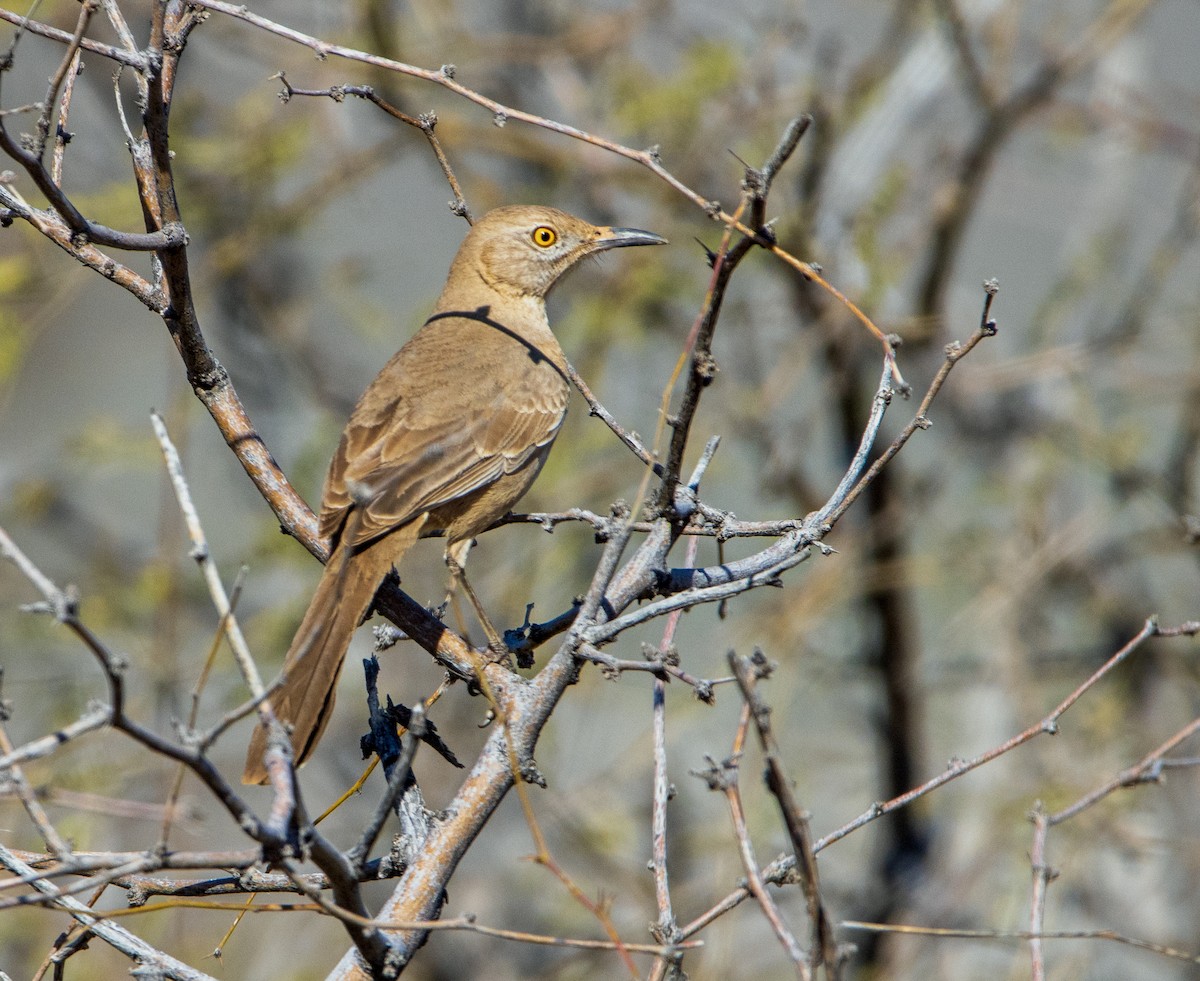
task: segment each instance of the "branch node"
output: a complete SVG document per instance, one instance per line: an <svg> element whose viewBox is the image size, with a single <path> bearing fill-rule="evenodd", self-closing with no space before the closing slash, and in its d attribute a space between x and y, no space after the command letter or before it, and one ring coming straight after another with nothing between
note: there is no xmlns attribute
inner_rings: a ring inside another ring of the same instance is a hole
<svg viewBox="0 0 1200 981"><path fill-rule="evenodd" d="M523 783L535 785L545 790L548 785L546 779L537 766L536 762L530 757L523 761L520 765L520 778Z"/></svg>
<svg viewBox="0 0 1200 981"><path fill-rule="evenodd" d="M766 181L762 172L750 166L745 166L741 187L743 191L757 198L761 198L766 190Z"/></svg>
<svg viewBox="0 0 1200 981"><path fill-rule="evenodd" d="M719 369L715 358L710 352L698 352L693 361L693 370L702 387L706 387L712 383ZM678 422L677 418L674 422L667 420L673 426Z"/></svg>
<svg viewBox="0 0 1200 981"><path fill-rule="evenodd" d="M705 753L705 758L710 765L706 768L701 770L689 770L690 774L704 780L710 790L725 792L737 786L737 777L740 755L735 755L727 758L719 763Z"/></svg>
<svg viewBox="0 0 1200 981"><path fill-rule="evenodd" d="M679 666L680 660L678 649L672 645L660 649L651 644L645 643L642 646L642 653L645 660L649 662L675 667Z"/></svg>

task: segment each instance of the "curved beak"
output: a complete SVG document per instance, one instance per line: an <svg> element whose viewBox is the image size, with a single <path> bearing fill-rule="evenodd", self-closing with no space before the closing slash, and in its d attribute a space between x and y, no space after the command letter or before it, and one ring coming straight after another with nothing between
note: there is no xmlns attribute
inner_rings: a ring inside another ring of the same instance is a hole
<svg viewBox="0 0 1200 981"><path fill-rule="evenodd" d="M633 228L617 227L600 227L596 238L593 244L595 252L621 247L668 244L668 240L651 232Z"/></svg>

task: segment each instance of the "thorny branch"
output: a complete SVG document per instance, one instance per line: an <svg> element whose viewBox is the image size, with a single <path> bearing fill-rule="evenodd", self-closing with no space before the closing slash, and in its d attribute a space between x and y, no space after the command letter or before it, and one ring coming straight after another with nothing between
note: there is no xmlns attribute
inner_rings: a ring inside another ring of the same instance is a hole
<svg viewBox="0 0 1200 981"><path fill-rule="evenodd" d="M450 205L452 212L466 219L469 224L473 224L474 218L443 148L435 133L437 122L436 113L429 112L416 117L409 115L386 101L370 86L342 84L322 90L301 89L292 86L282 71L275 76L285 86L280 99L285 102L296 96L325 97L341 102L348 96L360 98L370 102L394 118L421 131L426 138L452 191L454 198Z"/></svg>
<svg viewBox="0 0 1200 981"><path fill-rule="evenodd" d="M789 926L785 923L781 912L771 896L754 852L746 821L740 786L740 766L746 733L750 718L750 705L743 704L741 717L734 739L734 748L729 757L720 762L710 761L710 769L694 773L706 780L710 789L724 793L729 808L749 893L757 901L772 929L794 967L800 981L811 981L813 976L809 961Z"/></svg>
<svg viewBox="0 0 1200 981"><path fill-rule="evenodd" d="M764 779L772 795L777 799L792 846L813 932L813 943L809 966L814 969L821 964L825 965L828 977L835 981L840 975L840 958L831 923L821 895L820 880L808 817L797 801L789 778L784 770L780 751L771 726L770 711L757 687L758 681L769 675L770 667L760 651L751 659L730 652L728 659L758 736L767 767Z"/></svg>
<svg viewBox="0 0 1200 981"><path fill-rule="evenodd" d="M566 631L567 635L544 669L527 683L492 664L486 678L506 704L506 724L496 727L444 820L404 875L384 917L371 920L358 887L363 880L399 873L389 860L366 861L389 803L405 777L406 759L355 850L340 852L309 823L286 754L279 754L271 816L260 821L213 768L201 747L175 745L128 717L122 664L79 619L76 599L44 576L0 529L0 552L17 564L44 597L34 609L52 614L93 652L108 684L111 706L97 707L53 735L14 749L3 734L0 763L52 852L40 870L3 848L0 861L17 876L0 887L30 887L133 958L148 956L138 940L70 899L97 881L116 883L138 895L213 895L264 888L297 891L342 920L375 974L403 966L433 929L475 928L458 919L435 922L456 864L516 778L507 759L531 760L540 730L586 660L615 673L643 669L653 674L656 737L655 866L660 946L628 944L619 938L595 947L654 954L659 972L679 963L688 937L741 900L731 897L681 929L675 921L666 874L664 685L671 677L689 684L704 699L725 679L695 679L670 654L674 625L682 610L780 581L780 575L825 546L822 539L914 433L928 426L928 411L953 365L996 329L989 315L995 285L988 284L981 327L963 346L952 346L910 425L870 463L880 423L894 393L904 389L890 344L852 302L827 285L817 270L778 248L764 209L770 188L809 124L805 116L792 121L762 169L746 168L740 206L731 214L697 194L663 167L657 149L635 150L549 119L507 107L457 82L452 65L430 71L321 41L219 0L155 5L150 43L140 52L115 3L102 3L123 45L102 45L83 36L98 3L85 0L72 34L0 10L0 18L68 47L46 90L32 143L12 138L0 112L0 149L22 166L50 207L32 208L9 183L0 183L0 204L88 267L118 283L163 317L199 398L287 531L321 559L325 554L311 513L286 482L201 333L189 279L184 228L171 174L168 123L179 59L202 10L226 14L327 55L370 64L435 83L493 112L497 123L513 118L590 144L643 166L725 226L722 244L712 255L713 279L684 351L689 370L678 408L665 419L671 435L663 455L626 431L577 379L590 405L658 481L651 505L603 517L582 510L508 517L552 529L562 521L588 521L606 543L591 586L578 605L543 625L528 625L514 650L528 650ZM825 286L882 340L886 356L871 418L845 476L823 508L806 518L772 522L743 522L700 501L699 480L716 444L712 442L690 482L682 482L682 467L701 394L713 380L712 339L730 276L754 246L767 249L806 278ZM250 869L260 850L235 855L109 854L91 859L69 850L37 804L18 767L108 723L150 750L186 765L284 872L268 874ZM68 113L81 50L95 53L134 70L144 97L146 130L128 141L147 228L143 233L120 232L85 218L62 188ZM766 889L799 865L815 934L810 963L836 975L838 955L817 882L815 854L857 828L1057 726L1058 717L1146 638L1164 633L1148 620L1146 629L1036 727L859 818L815 844L787 781L754 682L740 661L733 668L747 704L740 739L753 720L768 760L768 775L796 855L760 870L753 858L734 778L727 791L751 886L802 973L808 969L797 944L777 918ZM457 676L471 681L476 663L464 640L396 588L381 594L380 607ZM303 91L280 75L287 96L360 97L424 133L453 191L455 212L471 219L463 194L435 133L436 116L409 117L362 85ZM1186 727L1138 764L1064 811L1034 819L1039 835L1122 787L1159 778L1166 753L1200 729L1200 720ZM619 660L601 649L624 630L665 614L669 623L659 654L644 663ZM775 537L775 543L747 559L703 569L692 567L699 537ZM161 869L208 867L244 869L240 876L154 885L148 874ZM153 252L153 276L147 280L96 247ZM665 560L680 536L690 536L686 567L669 570ZM980 67L967 65L981 102L993 99ZM1041 936L1044 890L1035 895L1031 939ZM95 881L60 890L52 879L82 873ZM316 861L323 874L304 875L296 859L298 849ZM185 966L170 964L167 977L203 977ZM257 704L264 695L250 665L247 676ZM236 633L226 600L221 628ZM56 134L49 168L43 162L52 129ZM527 942L579 943L521 936ZM206 551L202 535L192 534L198 551ZM627 560L634 534L644 536Z"/></svg>
<svg viewBox="0 0 1200 981"><path fill-rule="evenodd" d="M26 151L3 133L0 148L22 164L51 205L45 212L28 206L10 188L0 188L4 204L72 254L125 286L165 319L193 385L229 443L286 528L320 557L325 547L315 536L315 522L263 445L200 330L192 296L180 208L174 194L167 126L177 68L187 36L197 23L193 8L157 7L146 61L160 67L156 74L139 73L147 105L144 133L129 140L148 230L144 237L117 234L86 221L60 189L61 156L50 173L41 165L40 152ZM621 556L635 529L629 515L616 516L607 529L608 543L591 589L572 615L576 623L549 667L541 673L523 714L511 712L504 735L521 743L518 756L528 756L545 721L578 668L576 658L585 640L592 645L612 640L624 625L618 615L648 589L663 592L662 560L685 528L696 527L724 536L762 532L703 505L698 496L699 475L685 486L679 472L701 390L711 381L711 340L731 273L754 245L776 248L764 223L765 200L772 180L796 146L807 122L794 121L761 171L747 171L740 214L748 212L753 229L717 209L714 214L728 226L722 246L714 259L713 282L686 350L692 366L680 408L671 421L672 436L660 478L659 503L636 554L622 566ZM272 757L271 776L276 792L270 817L260 822L213 770L201 750L176 747L130 720L125 714L121 676L103 646L75 616L72 606L56 592L45 594L62 621L78 633L104 666L112 696L111 721L154 751L184 763L200 777L269 854L283 863L289 882L347 922L359 952L375 967L409 958L428 932L422 928L392 939L362 921L364 912L351 866L305 819L285 754ZM428 852L439 865L437 882L443 882L513 780L511 771L478 766L458 797L466 827L451 821L440 827ZM475 661L461 640L397 590L389 591L378 604L454 673L470 679ZM410 880L428 874L419 860L408 871L397 892L399 919L416 923L438 915L441 891L412 890ZM297 820L304 829L308 851L327 875L337 906L325 906L287 857ZM146 248L155 252L155 281L146 281L97 252L93 243L121 248ZM489 668L488 682L510 706L518 690L502 668ZM433 119L406 120L422 129L441 161L458 201L462 195L433 135ZM640 161L680 190L655 157L611 146L611 150ZM60 76L67 79L83 33L78 30ZM742 589L775 579L783 566L762 576L747 575ZM342 91L371 99L373 93L365 89ZM450 858L437 850L452 838ZM289 95L302 94L283 79ZM203 540L192 533L198 549L204 551ZM659 612L684 609L685 602ZM476 785L483 797L470 799ZM704 590L687 598L698 602ZM608 620L610 629L595 633Z"/></svg>

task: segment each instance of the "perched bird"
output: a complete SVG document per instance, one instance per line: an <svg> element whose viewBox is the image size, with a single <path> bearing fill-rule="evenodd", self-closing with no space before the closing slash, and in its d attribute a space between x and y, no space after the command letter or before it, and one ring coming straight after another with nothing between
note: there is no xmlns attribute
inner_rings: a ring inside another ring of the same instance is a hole
<svg viewBox="0 0 1200 981"><path fill-rule="evenodd" d="M565 357L548 324L544 300L557 281L583 258L616 247L664 244L666 239L638 229L599 227L550 207L514 206L492 210L471 228L453 261L436 309L418 332L395 354L360 398L343 433L325 481L318 530L332 542L328 563L285 659L282 687L269 699L276 718L289 726L296 765L309 758L330 717L337 680L353 633L369 611L381 581L420 537L445 533L448 564L459 569L473 538L511 510L535 479L563 422L569 394ZM245 783L264 783L267 729L260 723L253 732L243 777Z"/></svg>

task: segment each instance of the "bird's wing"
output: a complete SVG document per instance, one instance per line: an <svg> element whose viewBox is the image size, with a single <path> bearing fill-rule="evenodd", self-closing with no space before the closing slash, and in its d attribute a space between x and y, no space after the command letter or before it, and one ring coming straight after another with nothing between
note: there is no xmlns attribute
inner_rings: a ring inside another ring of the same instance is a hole
<svg viewBox="0 0 1200 981"><path fill-rule="evenodd" d="M469 495L526 466L553 441L563 421L570 391L551 361L531 362L525 350L510 343L488 344L464 366L460 346L453 362L441 357L433 344L423 343L422 331L394 358L365 393L342 436L325 486L320 531L329 536L341 530L351 506L361 506L346 544L361 545L443 505ZM510 353L519 360L512 371L496 371L495 358ZM444 344L453 325L442 323L438 329ZM471 370L478 359L488 359L488 370ZM450 362L456 365L452 376L441 367Z"/></svg>

